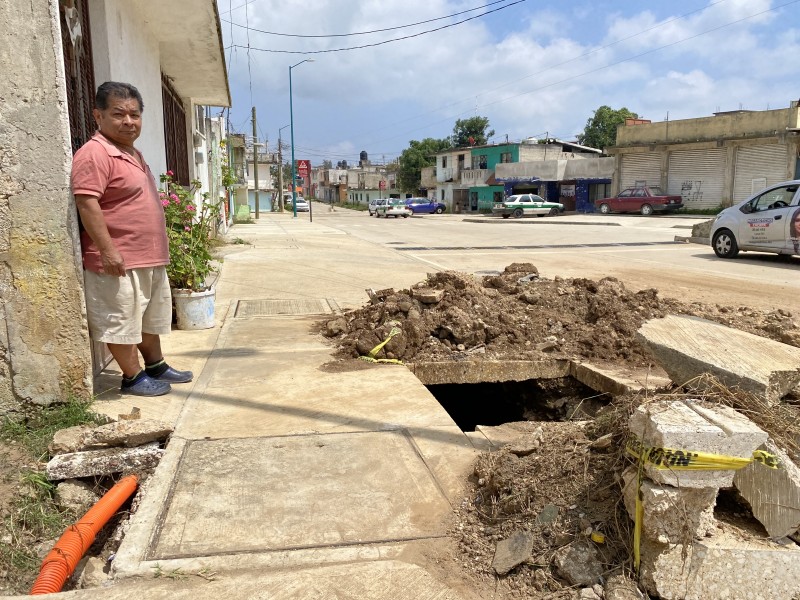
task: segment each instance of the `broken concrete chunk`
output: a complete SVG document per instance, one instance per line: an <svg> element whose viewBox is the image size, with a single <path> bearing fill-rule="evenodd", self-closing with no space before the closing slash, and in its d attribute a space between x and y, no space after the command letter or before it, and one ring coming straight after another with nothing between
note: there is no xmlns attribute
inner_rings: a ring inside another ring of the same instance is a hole
<svg viewBox="0 0 800 600"><path fill-rule="evenodd" d="M742 420L736 420L736 427L729 427L727 432L715 424L730 418L728 413L721 413L714 417L714 423L708 420L709 413L705 410L706 417L679 401L653 403L640 406L630 418L629 429L645 447L665 448L682 451L697 451L735 457L750 458L759 445L766 441L767 435L754 424L737 413ZM730 487L733 480L734 470L674 470L667 468L657 468L652 464L646 464L645 470L648 477L657 483L683 487L706 488Z"/></svg>
<svg viewBox="0 0 800 600"><path fill-rule="evenodd" d="M753 514L764 526L770 537L777 538L796 534L800 528L800 470L785 453L769 440L761 448L779 457L781 465L779 469L773 469L756 462L736 472L733 483L745 500L750 504Z"/></svg>
<svg viewBox="0 0 800 600"><path fill-rule="evenodd" d="M577 540L557 550L554 555L554 563L558 574L572 585L589 586L599 582L604 570L601 558L596 548L589 542L585 540Z"/></svg>
<svg viewBox="0 0 800 600"><path fill-rule="evenodd" d="M543 525L549 525L553 523L558 517L560 511L558 506L551 504L545 505L537 516L536 522Z"/></svg>
<svg viewBox="0 0 800 600"><path fill-rule="evenodd" d="M48 447L49 452L52 455L76 452L83 448L83 437L85 433L91 430L91 427L87 425L80 425L56 431L51 442Z"/></svg>
<svg viewBox="0 0 800 600"><path fill-rule="evenodd" d="M56 489L56 499L59 505L63 508L69 510L76 515L82 516L100 499L100 495L89 485L81 481L75 480L67 480L59 484Z"/></svg>
<svg viewBox="0 0 800 600"><path fill-rule="evenodd" d="M78 589L92 589L101 587L110 580L110 576L106 571L108 564L102 557L90 556L83 559L76 570L76 574L80 573L78 580Z"/></svg>
<svg viewBox="0 0 800 600"><path fill-rule="evenodd" d="M508 538L498 542L492 565L493 568L498 575L505 575L515 567L528 559L532 553L534 539L532 534L526 531L517 531Z"/></svg>
<svg viewBox="0 0 800 600"><path fill-rule="evenodd" d="M411 290L414 298L425 304L438 304L442 299L444 294L444 290L429 288L415 288Z"/></svg>
<svg viewBox="0 0 800 600"><path fill-rule="evenodd" d="M121 421L97 427L84 434L84 447L109 446L118 446L133 447L156 441L162 441L167 439L174 429L163 421L148 419L141 420Z"/></svg>
<svg viewBox="0 0 800 600"><path fill-rule="evenodd" d="M644 540L642 544L641 582L649 593L664 600L704 600L723 598L730 600L767 600L795 598L800 591L800 547L784 547L764 541L747 541L738 536L727 535L696 541L687 550L681 545L663 545Z"/></svg>
<svg viewBox="0 0 800 600"><path fill-rule="evenodd" d="M602 597L597 594L593 588L582 588L579 596L580 600L602 600Z"/></svg>
<svg viewBox="0 0 800 600"><path fill-rule="evenodd" d="M609 577L606 581L604 589L604 596L605 600L644 600L644 596L638 588L637 584L631 579L622 575L614 575Z"/></svg>
<svg viewBox="0 0 800 600"><path fill-rule="evenodd" d="M523 434L508 445L508 451L520 457L528 456L538 449L543 439L543 431L542 427L539 427L532 432Z"/></svg>
<svg viewBox="0 0 800 600"><path fill-rule="evenodd" d="M791 346L702 319L684 316L669 315L663 318L647 321L638 331L637 338L649 348L658 362L677 385L683 385L705 373L710 373L727 386L744 390L759 395L769 402L776 402L800 383L800 348ZM703 380L691 384L702 389Z"/></svg>
<svg viewBox="0 0 800 600"><path fill-rule="evenodd" d="M641 486L641 492L644 515L642 531L645 537L663 543L677 543L685 538L687 533L693 537L703 537L714 531L716 527L714 512L718 488L681 488L653 483L644 479ZM624 486L623 495L626 508L633 521L635 517L635 505L637 490L637 468L631 467L623 473Z"/></svg>
<svg viewBox="0 0 800 600"><path fill-rule="evenodd" d="M58 480L87 477L95 475L106 475L121 472L125 473L154 468L158 463L164 451L160 449L158 443L153 443L133 448L114 448L58 455L52 458L46 468L46 474L49 480Z"/></svg>

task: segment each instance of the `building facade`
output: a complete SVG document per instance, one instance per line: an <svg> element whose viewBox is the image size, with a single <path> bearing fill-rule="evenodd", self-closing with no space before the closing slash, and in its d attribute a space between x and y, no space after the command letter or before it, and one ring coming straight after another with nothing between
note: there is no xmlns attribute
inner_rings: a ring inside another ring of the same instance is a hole
<svg viewBox="0 0 800 600"><path fill-rule="evenodd" d="M712 209L738 203L769 185L800 177L798 158L800 151L800 109L797 101L792 101L789 108L763 111L738 111L718 113L708 117L651 123L632 123L619 126L615 146L606 150L614 157L614 193L626 188L644 185L657 185L670 194L681 195L687 208Z"/></svg>
<svg viewBox="0 0 800 600"><path fill-rule="evenodd" d="M0 311L6 325L0 339L0 414L19 412L27 404L45 405L72 397L91 398L93 373L104 358L103 347L95 347L94 361L86 323L77 215L69 184L72 154L94 134L93 104L97 84L110 80L130 82L142 92L145 106L142 133L137 143L156 176L171 169L180 184L201 178L202 188L215 201L210 165L222 148L208 136L209 119L204 107L231 105L216 3L198 0L115 2L111 0L46 0L21 7L16 3L0 3L0 68L6 81L0 135L3 172L0 181L0 255Z"/></svg>

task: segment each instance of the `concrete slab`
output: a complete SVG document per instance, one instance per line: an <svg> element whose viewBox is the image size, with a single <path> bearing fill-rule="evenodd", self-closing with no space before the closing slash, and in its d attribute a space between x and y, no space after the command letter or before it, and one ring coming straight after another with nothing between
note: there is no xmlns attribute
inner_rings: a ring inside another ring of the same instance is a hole
<svg viewBox="0 0 800 600"><path fill-rule="evenodd" d="M570 361L566 359L546 359L539 361L504 361L482 360L468 360L456 362L431 362L410 364L409 369L423 384L428 385L451 383L470 383L516 381L524 381L532 379L549 379L570 376Z"/></svg>
<svg viewBox="0 0 800 600"><path fill-rule="evenodd" d="M681 545L660 545L644 541L642 549L641 582L650 593L664 600L707 600L711 599L742 600L768 600L796 598L800 591L800 549L796 546L781 546L767 541L753 540L744 540L739 536L728 533L694 542L687 550Z"/></svg>
<svg viewBox="0 0 800 600"><path fill-rule="evenodd" d="M747 458L767 439L767 434L746 419L739 420L725 419L721 414L712 421L680 401L656 402L639 406L629 419L629 430L648 448L663 448L680 451L697 451L728 456ZM645 465L645 473L653 482L680 487L707 488L731 487L733 480L734 470L683 470L664 468L649 463ZM721 420L737 424L724 429L716 424Z"/></svg>
<svg viewBox="0 0 800 600"><path fill-rule="evenodd" d="M583 384L597 391L614 395L622 395L647 390L651 391L669 385L671 381L664 371L658 367L651 369L637 369L623 368L616 365L590 363L572 361L570 369L570 375Z"/></svg>
<svg viewBox="0 0 800 600"><path fill-rule="evenodd" d="M467 589L453 590L420 566L394 560L378 561L319 566L281 571L243 570L222 573L198 569L159 569L160 576L154 580L156 570L151 571L146 578L123 581L109 587L37 596L46 600L129 600L133 598L145 598L149 600L214 600L240 598L251 600L334 600L348 598L368 599L391 598L395 600L468 600L476 597ZM0 600L12 600L12 597L0 597Z"/></svg>
<svg viewBox="0 0 800 600"><path fill-rule="evenodd" d="M637 336L651 351L658 362L678 385L682 385L704 373L712 374L728 387L737 387L763 397L769 402L775 402L791 391L800 381L800 349L702 319L684 316L669 315L663 318L650 320L639 329ZM702 386L702 382L697 382L697 386Z"/></svg>
<svg viewBox="0 0 800 600"><path fill-rule="evenodd" d="M190 441L185 448L170 498L163 515L161 529L151 548L148 558L154 560L191 556L399 541L445 535L442 517L451 507L405 431L378 432L257 438L232 440Z"/></svg>
<svg viewBox="0 0 800 600"><path fill-rule="evenodd" d="M780 469L771 469L759 463L754 463L736 473L732 482L746 501L750 504L753 514L764 526L771 537L780 538L794 534L800 530L800 470L785 453L776 446L772 441L768 441L762 448L778 457L781 463Z"/></svg>

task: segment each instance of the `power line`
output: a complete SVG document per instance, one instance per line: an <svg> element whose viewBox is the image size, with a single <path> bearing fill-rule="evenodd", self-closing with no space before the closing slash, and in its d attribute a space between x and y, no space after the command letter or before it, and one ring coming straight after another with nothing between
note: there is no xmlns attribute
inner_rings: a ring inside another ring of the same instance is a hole
<svg viewBox="0 0 800 600"><path fill-rule="evenodd" d="M374 47L417 37L439 31L465 23L505 9L520 3L526 2L529 0L516 0L509 4L462 20L457 22L409 35L373 43L350 47L320 50L301 51L281 50L250 47L249 42L249 37L247 48L256 51L272 53L291 54L301 54L305 55L329 53L347 51ZM231 44L230 48L242 47L235 44Z"/></svg>
<svg viewBox="0 0 800 600"><path fill-rule="evenodd" d="M490 6L509 1L507 0L496 0L481 6L454 13L444 16L430 19L408 24L366 31L340 34L320 34L314 35L281 33L252 28L224 19L220 19L238 27L247 28L252 31L264 34L284 37L303 38L328 38L358 36L390 31L402 29L446 19L483 9Z"/></svg>
<svg viewBox="0 0 800 600"><path fill-rule="evenodd" d="M601 71L609 68L659 51L685 42L753 18L799 2L800 0L793 0L785 3L724 24L676 41L652 49L633 56L628 57L588 71L537 87L538 88L510 96L479 106L485 108L492 106L551 87ZM452 122L453 118L457 118L472 113L471 109L420 127L385 139L394 139L403 135L424 129L443 122Z"/></svg>

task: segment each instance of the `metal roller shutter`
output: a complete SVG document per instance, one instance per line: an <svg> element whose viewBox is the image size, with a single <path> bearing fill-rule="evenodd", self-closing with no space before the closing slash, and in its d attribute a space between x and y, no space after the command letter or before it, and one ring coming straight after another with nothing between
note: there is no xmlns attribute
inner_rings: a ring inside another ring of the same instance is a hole
<svg viewBox="0 0 800 600"><path fill-rule="evenodd" d="M726 151L722 149L708 149L704 150L690 150L674 151L669 154L669 160L667 194L682 196L686 207L697 208L713 208L721 205L724 182Z"/></svg>
<svg viewBox="0 0 800 600"><path fill-rule="evenodd" d="M743 201L753 194L769 186L789 179L787 169L788 157L786 145L771 144L758 146L742 147L738 148L736 156L734 183L734 204Z"/></svg>
<svg viewBox="0 0 800 600"><path fill-rule="evenodd" d="M628 188L635 187L643 182L648 185L656 186L660 186L661 182L661 154L652 152L647 153L629 154L624 154L622 157L621 174L622 172L620 191Z"/></svg>

